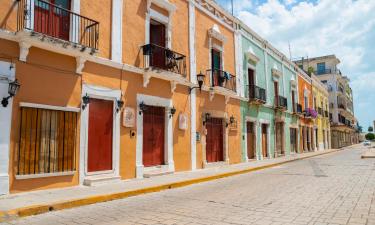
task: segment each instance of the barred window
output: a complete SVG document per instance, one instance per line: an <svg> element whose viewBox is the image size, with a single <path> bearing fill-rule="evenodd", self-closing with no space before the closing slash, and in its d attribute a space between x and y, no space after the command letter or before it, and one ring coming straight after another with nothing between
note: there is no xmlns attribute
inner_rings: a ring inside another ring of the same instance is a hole
<svg viewBox="0 0 375 225"><path fill-rule="evenodd" d="M21 111L18 156L18 166L17 175L27 175L75 171L75 156L77 128L77 112L71 112L37 108L21 107Z"/></svg>

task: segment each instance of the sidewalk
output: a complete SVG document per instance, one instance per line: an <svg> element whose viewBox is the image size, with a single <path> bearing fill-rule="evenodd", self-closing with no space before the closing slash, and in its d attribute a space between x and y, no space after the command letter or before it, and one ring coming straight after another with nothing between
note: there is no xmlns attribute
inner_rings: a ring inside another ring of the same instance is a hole
<svg viewBox="0 0 375 225"><path fill-rule="evenodd" d="M14 219L20 217L44 213L49 211L70 208L118 199L164 190L181 187L194 184L236 175L258 170L277 166L289 162L340 151L336 149L314 152L295 154L284 157L259 161L253 161L239 164L222 166L220 167L200 170L176 173L167 175L149 178L127 180L114 183L100 185L91 187L81 186L23 193L4 196L0 196L0 222Z"/></svg>

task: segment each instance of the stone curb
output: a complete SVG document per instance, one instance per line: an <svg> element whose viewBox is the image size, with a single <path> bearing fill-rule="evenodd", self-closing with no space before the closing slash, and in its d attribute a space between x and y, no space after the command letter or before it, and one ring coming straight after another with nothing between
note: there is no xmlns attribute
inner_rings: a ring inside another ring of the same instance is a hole
<svg viewBox="0 0 375 225"><path fill-rule="evenodd" d="M48 212L88 205L98 203L109 201L122 199L134 196L150 193L159 192L165 190L183 187L191 185L210 181L233 176L243 174L274 167L291 162L305 159L323 155L333 153L343 150L344 149L336 149L328 152L323 152L313 155L307 156L303 156L299 158L286 160L281 162L271 164L252 168L244 169L236 171L223 173L200 178L198 178L182 181L174 182L161 185L129 191L101 195L91 196L83 198L64 201L39 205L33 205L26 207L18 208L6 211L0 211L0 222L4 222L16 219L20 217L25 217L33 215L36 215Z"/></svg>

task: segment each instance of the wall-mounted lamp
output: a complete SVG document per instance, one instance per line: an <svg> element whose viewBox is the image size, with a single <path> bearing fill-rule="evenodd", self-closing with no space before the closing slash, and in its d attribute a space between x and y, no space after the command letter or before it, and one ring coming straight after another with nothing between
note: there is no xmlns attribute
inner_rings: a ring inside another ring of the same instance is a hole
<svg viewBox="0 0 375 225"><path fill-rule="evenodd" d="M121 110L124 105L124 101L121 100L123 99L119 99L118 101L117 99L117 106L116 111L117 113L121 111Z"/></svg>
<svg viewBox="0 0 375 225"><path fill-rule="evenodd" d="M139 110L140 108L139 115L140 115L145 111L147 110L147 105L143 102L142 101L139 105Z"/></svg>
<svg viewBox="0 0 375 225"><path fill-rule="evenodd" d="M8 90L9 97L8 95L8 97L4 97L1 102L1 103L3 107L7 107L8 103L9 103L9 99L15 96L20 87L20 83L19 85L17 78L15 81L9 83Z"/></svg>
<svg viewBox="0 0 375 225"><path fill-rule="evenodd" d="M191 94L191 91L194 89L199 88L200 92L201 90L205 79L205 75L201 72L197 75L198 87L189 87L189 94Z"/></svg>
<svg viewBox="0 0 375 225"><path fill-rule="evenodd" d="M169 118L173 117L173 116L176 112L176 108L174 106L170 109L170 113Z"/></svg>
<svg viewBox="0 0 375 225"><path fill-rule="evenodd" d="M90 98L87 94L86 92L86 95L82 97L82 110L86 110L85 109L90 102Z"/></svg>
<svg viewBox="0 0 375 225"><path fill-rule="evenodd" d="M232 115L229 120L229 124L227 121L226 126L227 128L229 125L233 125L235 123L235 119L233 115Z"/></svg>
<svg viewBox="0 0 375 225"><path fill-rule="evenodd" d="M210 113L205 113L204 118L203 125L205 126L210 117Z"/></svg>

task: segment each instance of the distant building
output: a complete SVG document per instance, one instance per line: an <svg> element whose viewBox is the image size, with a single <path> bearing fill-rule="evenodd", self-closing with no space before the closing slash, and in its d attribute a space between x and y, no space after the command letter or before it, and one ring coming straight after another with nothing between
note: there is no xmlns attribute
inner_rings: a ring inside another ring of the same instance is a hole
<svg viewBox="0 0 375 225"><path fill-rule="evenodd" d="M354 115L353 98L352 90L349 84L350 81L348 77L343 75L338 68L340 61L335 55L328 55L319 57L304 59L296 61L295 62L300 68L311 73L315 74L322 83L325 84L329 94L329 104L331 131L331 144L332 148L339 148L358 143L359 136L357 132L357 121Z"/></svg>

